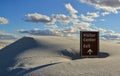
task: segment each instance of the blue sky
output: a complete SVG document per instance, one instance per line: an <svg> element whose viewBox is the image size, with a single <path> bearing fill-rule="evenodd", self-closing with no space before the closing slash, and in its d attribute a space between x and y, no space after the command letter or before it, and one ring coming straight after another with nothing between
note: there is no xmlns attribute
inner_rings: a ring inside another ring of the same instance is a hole
<svg viewBox="0 0 120 76"><path fill-rule="evenodd" d="M120 14L119 10L120 8L120 4L119 0L100 0L102 1L96 0L0 0L0 10L1 8L0 15L0 31L5 32L2 34L8 33L6 34L24 35L24 33L29 34L36 35L44 35L40 33L46 32L46 33L43 34L47 35L48 32L53 33L55 33L51 35L56 35L56 31L57 33L57 35L62 33L62 36L68 35L77 33L78 35L77 31L79 31L83 30L83 28L88 31L89 30L99 30L103 35L102 37L108 38L108 36L113 38L118 39L120 38L120 21L119 23L120 18ZM44 20L46 21L48 16L51 21L53 21L51 23L41 22ZM53 29L49 28L52 26L54 27L56 26L58 27ZM74 15L76 18L71 17ZM9 22L5 22L6 19ZM64 19L69 19L65 21ZM76 24L75 21L78 21ZM102 29L101 31L98 29ZM38 21L34 21L37 20L38 18ZM34 32L34 33L31 32L35 31ZM66 32L67 29L67 34Z"/></svg>

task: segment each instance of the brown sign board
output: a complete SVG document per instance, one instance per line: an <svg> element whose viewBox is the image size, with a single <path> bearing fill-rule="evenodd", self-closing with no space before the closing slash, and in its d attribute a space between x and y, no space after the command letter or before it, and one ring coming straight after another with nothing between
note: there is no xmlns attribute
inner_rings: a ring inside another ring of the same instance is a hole
<svg viewBox="0 0 120 76"><path fill-rule="evenodd" d="M81 57L97 57L99 53L99 32L97 31L80 31L80 53Z"/></svg>

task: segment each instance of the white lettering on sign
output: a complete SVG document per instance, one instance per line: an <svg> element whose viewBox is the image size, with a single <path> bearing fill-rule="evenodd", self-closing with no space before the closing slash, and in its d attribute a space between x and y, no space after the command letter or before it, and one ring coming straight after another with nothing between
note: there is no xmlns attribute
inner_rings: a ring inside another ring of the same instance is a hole
<svg viewBox="0 0 120 76"><path fill-rule="evenodd" d="M90 48L90 44L83 44L83 48Z"/></svg>
<svg viewBox="0 0 120 76"><path fill-rule="evenodd" d="M96 37L96 34L88 33L90 34L87 33L83 34L84 39L83 37L83 42L95 42L96 40L95 35ZM90 48L91 47L90 44L83 44L83 48Z"/></svg>
<svg viewBox="0 0 120 76"><path fill-rule="evenodd" d="M85 37L95 37L97 35L95 34L90 33L88 34L86 33L82 35Z"/></svg>
<svg viewBox="0 0 120 76"><path fill-rule="evenodd" d="M92 52L93 53L94 52L90 49L86 52L89 53L90 56Z"/></svg>
<svg viewBox="0 0 120 76"><path fill-rule="evenodd" d="M97 40L93 38L92 38L83 38L83 41L86 42L92 42Z"/></svg>

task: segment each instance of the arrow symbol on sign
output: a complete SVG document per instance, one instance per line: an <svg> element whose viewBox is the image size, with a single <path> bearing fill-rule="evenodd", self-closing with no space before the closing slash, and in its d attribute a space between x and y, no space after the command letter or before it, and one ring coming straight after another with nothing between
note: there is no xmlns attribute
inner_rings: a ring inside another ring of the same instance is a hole
<svg viewBox="0 0 120 76"><path fill-rule="evenodd" d="M86 52L89 53L90 56L92 52L94 52L90 49Z"/></svg>

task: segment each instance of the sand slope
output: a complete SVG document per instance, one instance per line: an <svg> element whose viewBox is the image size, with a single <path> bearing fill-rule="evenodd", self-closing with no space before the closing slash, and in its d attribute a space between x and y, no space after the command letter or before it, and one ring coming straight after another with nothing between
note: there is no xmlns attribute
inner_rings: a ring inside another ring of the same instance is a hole
<svg viewBox="0 0 120 76"><path fill-rule="evenodd" d="M100 53L99 58L80 58L79 55L79 39L67 38L63 37L47 36L39 36L37 37L24 37L15 42L4 48L0 51L0 76L120 76L120 45L116 43L104 41L100 41Z"/></svg>

